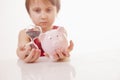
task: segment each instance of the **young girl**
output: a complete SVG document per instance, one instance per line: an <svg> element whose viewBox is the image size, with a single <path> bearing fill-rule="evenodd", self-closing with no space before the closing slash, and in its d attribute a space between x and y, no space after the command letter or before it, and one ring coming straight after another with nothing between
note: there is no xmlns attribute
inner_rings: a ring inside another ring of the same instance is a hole
<svg viewBox="0 0 120 80"><path fill-rule="evenodd" d="M58 28L60 26L54 26L52 25L56 17L58 12L59 12L60 6L60 0L26 0L26 8L31 19L36 26L40 26L42 30L42 32L45 32L49 30ZM17 54L19 58L26 62L34 62L41 56L47 56L42 49L40 42L38 39L34 40L34 41L39 48L40 49L31 48L30 46L26 46L26 43L27 45L30 41L30 38L28 36L25 31L27 30L25 29L24 29L20 31L19 34L18 43ZM70 41L70 45L69 45L67 50L65 51L67 52L63 52L59 49L57 49L55 54L54 57L55 60L59 60L64 59L70 56L69 55L70 52L73 48L73 43L74 42ZM29 56L28 54L29 52Z"/></svg>

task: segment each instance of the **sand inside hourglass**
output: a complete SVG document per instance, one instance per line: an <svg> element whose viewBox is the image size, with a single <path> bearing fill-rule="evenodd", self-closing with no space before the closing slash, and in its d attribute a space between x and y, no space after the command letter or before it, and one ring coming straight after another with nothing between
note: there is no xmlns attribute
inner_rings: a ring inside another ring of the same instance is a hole
<svg viewBox="0 0 120 80"><path fill-rule="evenodd" d="M37 37L38 37L40 33L41 32L36 30L30 29L27 31L26 32L32 40Z"/></svg>
<svg viewBox="0 0 120 80"><path fill-rule="evenodd" d="M31 42L26 45L28 45L32 48L38 49L36 48L38 48L36 44L34 43L34 39L38 37L40 33L40 30L38 30L31 28L32 29L27 29L26 34L30 37L31 41Z"/></svg>

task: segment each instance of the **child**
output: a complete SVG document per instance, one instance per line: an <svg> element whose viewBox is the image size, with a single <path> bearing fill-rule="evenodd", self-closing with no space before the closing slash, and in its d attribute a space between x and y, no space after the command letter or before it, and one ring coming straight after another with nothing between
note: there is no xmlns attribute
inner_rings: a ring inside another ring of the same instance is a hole
<svg viewBox="0 0 120 80"><path fill-rule="evenodd" d="M55 29L59 26L54 26L52 25L58 12L59 12L60 6L60 0L26 0L26 8L31 19L36 26L40 26L42 30L42 32L45 32L52 29ZM40 42L38 39L34 40L34 41L39 48L40 49L31 48L30 46L26 46L26 44L30 42L30 38L28 36L25 31L25 29L24 29L20 31L19 34L18 43L17 54L19 58L28 63L30 62L34 62L41 56L47 56L42 49ZM73 48L73 43L74 42L70 41L70 44L67 50L65 50L67 51L63 53L63 52L60 51L62 50L57 49L55 54L54 57L55 60L59 60L64 59L70 56L69 55L70 52ZM29 52L29 56L28 54Z"/></svg>

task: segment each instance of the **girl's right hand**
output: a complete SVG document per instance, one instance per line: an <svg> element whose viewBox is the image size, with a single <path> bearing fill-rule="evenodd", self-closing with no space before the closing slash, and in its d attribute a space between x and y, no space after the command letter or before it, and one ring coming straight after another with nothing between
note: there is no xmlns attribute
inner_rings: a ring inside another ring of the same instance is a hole
<svg viewBox="0 0 120 80"><path fill-rule="evenodd" d="M31 47L27 45L28 46L23 45L25 46L20 45L22 46L19 46L18 50L17 48L17 53L18 57L27 63L31 63L34 62L39 58L41 51L40 49L34 49L36 48L31 49Z"/></svg>

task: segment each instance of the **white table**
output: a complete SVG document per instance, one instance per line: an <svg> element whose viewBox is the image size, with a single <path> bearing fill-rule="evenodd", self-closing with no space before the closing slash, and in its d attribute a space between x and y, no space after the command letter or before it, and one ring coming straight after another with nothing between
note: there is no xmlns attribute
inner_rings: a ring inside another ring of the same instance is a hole
<svg viewBox="0 0 120 80"><path fill-rule="evenodd" d="M120 50L116 50L118 49L114 50L109 50L96 52L90 53L80 53L72 54L69 61L63 62L51 62L48 58L44 57L41 58L35 63L28 64L18 59L8 59L0 60L0 80L120 80Z"/></svg>

